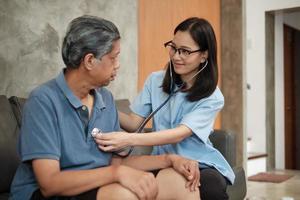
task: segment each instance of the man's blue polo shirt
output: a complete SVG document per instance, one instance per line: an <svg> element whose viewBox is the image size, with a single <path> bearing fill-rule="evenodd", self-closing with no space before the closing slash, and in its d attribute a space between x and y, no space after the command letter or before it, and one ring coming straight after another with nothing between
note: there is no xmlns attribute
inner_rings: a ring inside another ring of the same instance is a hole
<svg viewBox="0 0 300 200"><path fill-rule="evenodd" d="M29 200L32 194L38 187L30 161L34 159L51 159L58 160L60 164L61 170L74 170L91 169L109 165L111 160L111 153L105 153L99 150L91 135L92 128L99 128L103 133L120 130L117 112L112 95L108 90L101 88L94 90L95 99L91 117L88 121L88 116L87 107L83 106L80 100L72 93L65 80L63 72L61 72L57 78L50 81L35 89L30 95L24 107L22 120L22 124L19 142L19 151L22 162L18 168L11 187L11 195L12 199L21 200Z"/></svg>

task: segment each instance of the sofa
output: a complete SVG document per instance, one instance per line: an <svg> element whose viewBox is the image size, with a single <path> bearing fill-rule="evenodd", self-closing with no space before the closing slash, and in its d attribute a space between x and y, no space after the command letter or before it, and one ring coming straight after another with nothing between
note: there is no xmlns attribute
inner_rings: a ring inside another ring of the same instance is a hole
<svg viewBox="0 0 300 200"><path fill-rule="evenodd" d="M8 98L4 95L0 95L0 162L1 160L0 169L0 200L7 200L9 196L10 185L17 167L20 162L17 150L17 144L19 131L21 124L22 109L26 99L13 96ZM246 180L244 171L242 167L236 167L235 146L235 137L232 133L221 130L215 130L213 134L211 134L210 138L213 144L224 156L233 168L236 175L235 184L228 187L227 191L231 200L239 200L244 199L246 192ZM129 101L125 99L115 101L118 109L124 112L129 112ZM134 150L133 154L142 154L149 153L152 149L139 147Z"/></svg>

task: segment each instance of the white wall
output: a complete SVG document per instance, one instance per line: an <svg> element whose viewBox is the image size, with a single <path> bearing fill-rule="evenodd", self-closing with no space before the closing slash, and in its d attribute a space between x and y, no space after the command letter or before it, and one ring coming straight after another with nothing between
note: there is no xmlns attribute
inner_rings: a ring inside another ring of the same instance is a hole
<svg viewBox="0 0 300 200"><path fill-rule="evenodd" d="M265 68L265 12L289 8L300 7L300 0L252 0L250 1L245 1L246 5L246 38L247 42L246 59L246 74L247 82L251 88L247 92L246 96L247 100L246 119L246 130L248 137L251 137L252 139L248 146L248 151L257 152L266 152L266 92L265 77L266 79ZM283 52L282 48L283 42L282 28L283 18L286 19L289 17L283 17L281 13L276 12L275 19L275 91L275 107L276 141L281 141L281 143L276 143L276 167L283 168L284 153L283 151L282 140L284 132L283 97ZM288 16L293 19L293 24L300 23L296 19L300 19L299 18Z"/></svg>

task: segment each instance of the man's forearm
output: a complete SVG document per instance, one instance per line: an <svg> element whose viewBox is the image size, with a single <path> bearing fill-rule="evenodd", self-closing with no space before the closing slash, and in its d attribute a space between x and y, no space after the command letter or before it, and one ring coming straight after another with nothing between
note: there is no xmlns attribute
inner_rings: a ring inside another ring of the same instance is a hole
<svg viewBox="0 0 300 200"><path fill-rule="evenodd" d="M118 166L112 166L95 169L85 170L78 170L60 171L55 161L39 160L34 160L33 165L34 171L38 181L42 194L46 197L57 195L58 196L71 196L79 194L95 188L97 188L110 183L118 182L118 177L116 177Z"/></svg>
<svg viewBox="0 0 300 200"><path fill-rule="evenodd" d="M91 170L65 171L60 173L60 175L57 175L56 180L54 177L53 181L52 186L57 186L52 188L53 190L53 195L73 196L102 186L108 184L115 182L117 182L116 178L114 177L115 171L114 173L113 167L102 167L104 168L100 168Z"/></svg>

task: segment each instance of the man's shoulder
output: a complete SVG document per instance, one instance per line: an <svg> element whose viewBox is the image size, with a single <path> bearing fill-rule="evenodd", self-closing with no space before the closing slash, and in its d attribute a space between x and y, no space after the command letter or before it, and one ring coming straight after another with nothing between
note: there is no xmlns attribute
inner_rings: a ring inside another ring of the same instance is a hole
<svg viewBox="0 0 300 200"><path fill-rule="evenodd" d="M28 99L35 98L41 99L46 97L51 99L52 98L54 97L58 90L57 83L56 85L55 79L52 79L38 86L32 90L30 94Z"/></svg>

